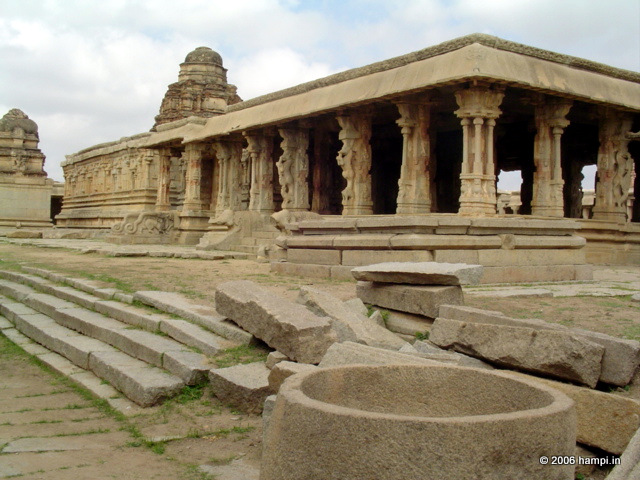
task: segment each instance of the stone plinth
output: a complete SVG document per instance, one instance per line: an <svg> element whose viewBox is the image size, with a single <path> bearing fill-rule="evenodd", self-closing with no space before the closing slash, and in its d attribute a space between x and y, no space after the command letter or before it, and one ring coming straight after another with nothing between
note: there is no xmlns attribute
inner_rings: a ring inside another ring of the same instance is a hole
<svg viewBox="0 0 640 480"><path fill-rule="evenodd" d="M355 268L351 271L356 280L388 283L426 285L474 285L478 283L483 271L482 265L455 264L431 262L387 262Z"/></svg>

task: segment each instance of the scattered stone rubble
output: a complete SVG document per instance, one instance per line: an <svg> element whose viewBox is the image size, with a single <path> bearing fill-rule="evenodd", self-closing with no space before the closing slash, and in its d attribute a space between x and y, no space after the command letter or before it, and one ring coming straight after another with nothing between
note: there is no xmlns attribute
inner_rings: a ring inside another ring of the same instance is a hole
<svg viewBox="0 0 640 480"><path fill-rule="evenodd" d="M224 402L251 413L263 412L266 423L279 388L293 375L311 370L355 364L376 365L452 365L475 368L520 370L510 375L534 379L563 392L577 404L577 444L620 456L625 450L640 425L640 402L594 389L596 385L626 386L640 365L640 343L532 319L513 319L501 313L464 306L460 285L471 283L481 275L482 267L465 265L411 264L404 273L401 263L355 269L354 276L367 279L358 283L358 298L343 302L315 287L302 287L296 303L279 297L250 281L237 281L220 284L215 292L216 308L205 307L162 292L137 292L131 299L115 291L37 269L30 270L34 275L0 271L0 313L9 319L2 332L19 339L17 330L100 376L140 405L150 405L179 391L183 384L194 384L208 378L214 394ZM184 348L179 342L196 346L215 330L226 335L209 344L213 350L260 340L275 350L262 362L214 369L202 356ZM116 300L133 302L134 298L173 314L152 313ZM378 309L371 317L366 303L379 307L392 304L392 314L384 318ZM428 330L428 339L418 340L409 335ZM151 338L157 330L171 337ZM128 330L126 324L137 326L143 330ZM433 285L436 280L450 285ZM438 274L429 276L430 267Z"/></svg>

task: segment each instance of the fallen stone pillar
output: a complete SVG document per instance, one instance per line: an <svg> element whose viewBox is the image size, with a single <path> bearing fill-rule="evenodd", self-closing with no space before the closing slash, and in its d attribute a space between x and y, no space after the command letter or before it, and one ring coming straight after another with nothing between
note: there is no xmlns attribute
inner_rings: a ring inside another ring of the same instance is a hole
<svg viewBox="0 0 640 480"><path fill-rule="evenodd" d="M318 363L330 345L337 340L335 333L331 330L331 321L326 317L319 317L301 305L288 301L269 292L251 281L233 281L224 283L218 286L215 295L217 311L222 315L228 317L244 329L293 360L303 363Z"/></svg>
<svg viewBox="0 0 640 480"><path fill-rule="evenodd" d="M437 318L430 331L429 341L443 348L448 348L506 367L554 377L594 387L600 377L602 357L604 353L604 347L564 332L507 326L475 323L441 318Z"/></svg>

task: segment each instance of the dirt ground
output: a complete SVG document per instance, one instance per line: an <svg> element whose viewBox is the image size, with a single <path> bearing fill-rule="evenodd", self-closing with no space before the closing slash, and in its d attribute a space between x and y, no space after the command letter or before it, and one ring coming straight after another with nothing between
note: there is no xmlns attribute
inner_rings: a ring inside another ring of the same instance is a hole
<svg viewBox="0 0 640 480"><path fill-rule="evenodd" d="M3 373L0 383L0 445L24 437L47 437L54 435L82 434L97 439L102 436L109 448L83 449L81 454L71 451L32 454L29 473L20 477L59 480L71 478L192 479L214 478L197 467L203 464L212 466L225 464L238 457L254 467L260 463L261 420L258 416L245 415L221 404L205 389L191 389L178 398L137 416L126 418L107 411L56 375L44 372L0 335L0 367ZM144 257L109 257L98 254L83 254L75 251L0 244L0 268L15 268L20 264L43 267L62 273L94 279L128 292L143 290L177 291L205 304L214 305L213 291L218 283L239 279L251 280L286 298L296 299L299 286L312 284L344 300L355 297L355 281L308 279L271 274L269 264L246 260L209 260ZM621 283L619 296L599 297L583 296L543 298L497 298L466 295L466 305L501 311L508 315L523 318L537 318L566 325L585 328L625 338L640 340L640 303L630 301L635 284L628 288ZM614 393L640 400L640 375L628 389L616 389ZM12 454L0 455L0 476L10 477ZM28 410L17 412L30 394L33 406ZM73 430L81 422L87 422L85 430ZM65 408L70 404L81 406L76 409Z"/></svg>

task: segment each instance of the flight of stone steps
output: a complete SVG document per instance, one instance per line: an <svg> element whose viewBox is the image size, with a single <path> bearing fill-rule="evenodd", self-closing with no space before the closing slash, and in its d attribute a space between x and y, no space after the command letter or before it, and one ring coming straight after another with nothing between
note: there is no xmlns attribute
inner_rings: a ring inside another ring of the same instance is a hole
<svg viewBox="0 0 640 480"><path fill-rule="evenodd" d="M151 406L180 392L185 385L195 385L207 380L207 375L212 366L206 356L252 341L251 335L215 313L213 309L191 303L185 297L167 292L137 292L130 296L115 289L101 287L95 282L64 277L46 270L24 267L22 272L0 270L0 328L5 335L50 366L98 394L119 410L135 407L117 392L142 407ZM134 299L153 308L132 305Z"/></svg>

